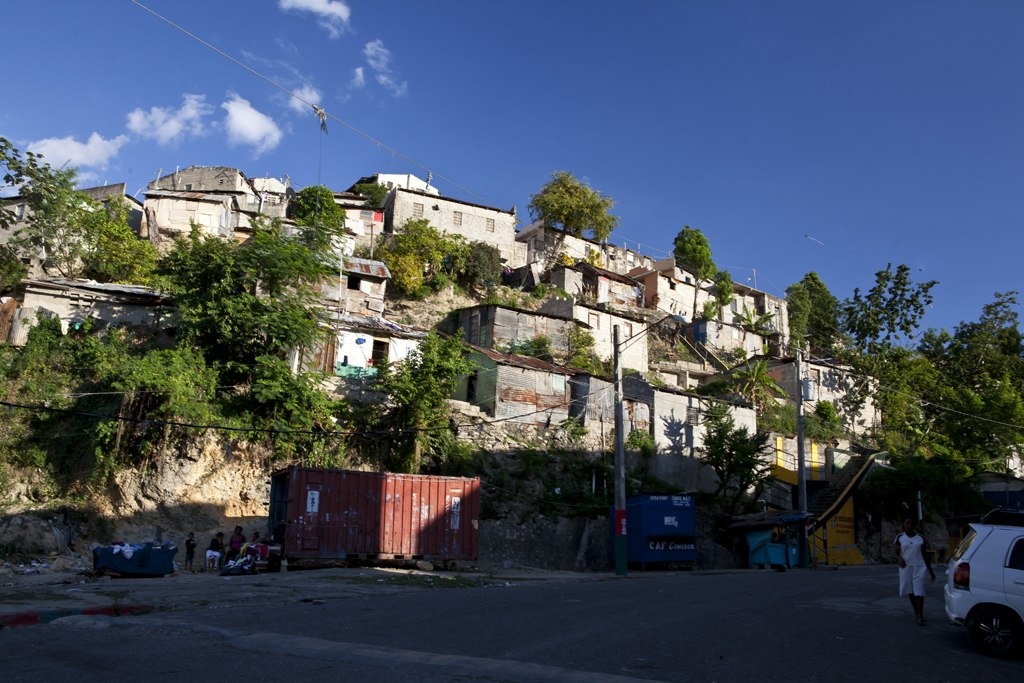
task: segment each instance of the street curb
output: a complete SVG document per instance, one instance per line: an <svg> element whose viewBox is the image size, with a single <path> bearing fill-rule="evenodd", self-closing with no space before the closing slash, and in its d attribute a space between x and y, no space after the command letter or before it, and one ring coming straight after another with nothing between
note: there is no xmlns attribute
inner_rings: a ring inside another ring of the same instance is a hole
<svg viewBox="0 0 1024 683"><path fill-rule="evenodd" d="M48 623L60 618L79 615L92 616L107 616L116 617L143 614L153 611L154 607L150 605L110 605L112 606L77 608L70 608L22 612L10 614L0 614L0 629L7 627L29 626Z"/></svg>

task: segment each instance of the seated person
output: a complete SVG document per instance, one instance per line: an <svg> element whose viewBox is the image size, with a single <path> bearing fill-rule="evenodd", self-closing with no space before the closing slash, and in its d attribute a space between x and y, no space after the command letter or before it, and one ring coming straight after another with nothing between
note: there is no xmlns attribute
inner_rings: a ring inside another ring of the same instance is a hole
<svg viewBox="0 0 1024 683"><path fill-rule="evenodd" d="M245 543L246 539L242 531L242 526L236 526L232 535L229 540L227 552L225 559L229 562L238 558Z"/></svg>
<svg viewBox="0 0 1024 683"><path fill-rule="evenodd" d="M224 545L222 532L218 532L211 540L206 553L206 567L211 568L217 568L223 555Z"/></svg>
<svg viewBox="0 0 1024 683"><path fill-rule="evenodd" d="M254 531L250 540L242 547L242 555L249 555L255 560L261 559L261 557L266 555L266 546L258 531Z"/></svg>

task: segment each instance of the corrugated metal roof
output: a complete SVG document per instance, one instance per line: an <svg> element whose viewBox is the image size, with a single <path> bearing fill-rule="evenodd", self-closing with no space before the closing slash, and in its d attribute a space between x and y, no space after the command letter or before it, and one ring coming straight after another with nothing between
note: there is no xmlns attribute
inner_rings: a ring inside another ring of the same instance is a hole
<svg viewBox="0 0 1024 683"><path fill-rule="evenodd" d="M534 357L503 353L495 350L470 344L466 344L473 350L493 360L497 363L523 368L558 374L569 375L575 374L579 371L550 363Z"/></svg>
<svg viewBox="0 0 1024 683"><path fill-rule="evenodd" d="M351 257L346 257L344 261L344 267L347 272L384 279L390 278L390 273L385 263L380 261Z"/></svg>
<svg viewBox="0 0 1024 683"><path fill-rule="evenodd" d="M109 283L99 283L91 280L77 279L50 278L38 280L23 280L26 287L34 287L42 289L73 289L100 292L111 295L120 295L133 296L161 300L169 299L170 296L146 286Z"/></svg>
<svg viewBox="0 0 1024 683"><path fill-rule="evenodd" d="M339 315L335 312L328 311L333 321L343 328L352 330L383 331L395 336L410 338L423 338L427 336L427 331L407 326L379 317L358 316L344 313Z"/></svg>
<svg viewBox="0 0 1024 683"><path fill-rule="evenodd" d="M644 287L642 283L634 278L617 273L613 271L598 267L584 261L580 261L575 266L571 268L581 272L590 272L596 275L600 276L632 286Z"/></svg>
<svg viewBox="0 0 1024 683"><path fill-rule="evenodd" d="M511 311L520 314L569 322L573 320L562 315L558 315L537 310L532 310L501 304L497 304L482 303L470 306L454 309L448 313L454 314L487 308L491 307ZM574 321L578 324L588 329L592 326L582 321ZM581 306L577 302L575 306Z"/></svg>
<svg viewBox="0 0 1024 683"><path fill-rule="evenodd" d="M146 190L145 196L178 198L183 199L208 201L217 202L234 199L238 194L220 194L198 191L155 190Z"/></svg>

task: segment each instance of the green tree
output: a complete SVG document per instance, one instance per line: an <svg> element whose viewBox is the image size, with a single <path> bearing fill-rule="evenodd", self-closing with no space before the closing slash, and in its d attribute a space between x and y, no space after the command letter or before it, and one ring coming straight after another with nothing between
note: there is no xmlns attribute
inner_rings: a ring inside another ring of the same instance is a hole
<svg viewBox="0 0 1024 683"><path fill-rule="evenodd" d="M912 427L922 430L919 437L913 437L909 443L922 444L921 439L932 429L927 420L916 419L919 412L916 406L921 389L933 381L932 369L920 363L918 355L906 345L914 336L926 306L932 302L931 289L937 283L933 281L917 284L912 281L909 267L900 264L894 272L890 263L885 270L877 272L875 285L866 295L855 289L853 297L844 301L840 307L841 330L846 336L848 346L838 351L840 358L850 365L857 381L841 402L846 414L855 414L860 411L868 396L872 396L878 408L886 420L906 420L901 429Z"/></svg>
<svg viewBox="0 0 1024 683"><path fill-rule="evenodd" d="M10 243L23 253L42 256L47 264L63 277L76 278L82 275L86 267L86 257L94 248L97 237L95 233L96 221L89 219L102 209L75 188L77 174L75 168L41 171L21 188L21 196L26 199L31 211L26 225L16 231Z"/></svg>
<svg viewBox="0 0 1024 683"><path fill-rule="evenodd" d="M715 402L710 405L705 413L704 457L702 462L716 473L718 483L714 495L723 498L726 512L735 511L741 499L751 490L758 492L770 474L770 465L764 457L769 438L768 432L750 433L746 427L737 427L726 404Z"/></svg>
<svg viewBox="0 0 1024 683"><path fill-rule="evenodd" d="M791 340L802 343L805 339L809 342L814 353L829 355L839 340L839 302L831 293L816 272L808 272L801 281L792 285L786 291L786 297Z"/></svg>
<svg viewBox="0 0 1024 683"><path fill-rule="evenodd" d="M0 136L0 172L2 172L3 185L8 187L21 188L26 185L45 185L54 182L54 171L43 160L43 156L30 152L23 153L5 137ZM17 217L5 206L0 205L0 230L7 230L17 221Z"/></svg>
<svg viewBox="0 0 1024 683"><path fill-rule="evenodd" d="M855 349L872 353L883 352L892 346L912 339L927 306L934 302L930 291L938 282L913 283L908 265L900 264L894 271L889 263L885 269L877 272L875 284L866 294L862 294L859 288L855 289L853 297L844 301L840 308L840 315L843 331L847 333Z"/></svg>
<svg viewBox="0 0 1024 683"><path fill-rule="evenodd" d="M123 198L115 198L86 216L84 220L92 224L87 233L95 237L95 244L84 256L85 275L102 282L113 282L146 285L152 283L157 265L157 251L150 242L140 239L135 235L128 223L128 207Z"/></svg>
<svg viewBox="0 0 1024 683"><path fill-rule="evenodd" d="M510 353L533 357L550 363L554 362L551 338L546 335L538 335L529 340L513 343L509 349Z"/></svg>
<svg viewBox="0 0 1024 683"><path fill-rule="evenodd" d="M378 257L388 265L394 287L399 293L418 298L427 294L426 288L437 290L448 284L461 273L466 263L470 248L469 244L459 235L448 235L440 232L425 219L409 219L393 234L388 236L378 252Z"/></svg>
<svg viewBox="0 0 1024 683"><path fill-rule="evenodd" d="M748 400L761 412L775 402L775 397L786 397L786 392L771 376L768 372L767 362L763 360L757 360L752 362L748 361L742 368L736 370L731 374L732 380L737 391Z"/></svg>
<svg viewBox="0 0 1024 683"><path fill-rule="evenodd" d="M458 276L459 281L468 286L479 286L488 287L496 285L501 281L502 263L500 251L495 247L485 243L474 241L469 244L469 248L465 263L462 271Z"/></svg>
<svg viewBox="0 0 1024 683"><path fill-rule="evenodd" d="M531 217L541 222L545 228L560 230L566 234L582 238L585 232L590 232L594 240L601 242L606 241L618 223L618 218L608 213L614 205L614 201L575 178L571 173L564 171L556 171L549 182L541 187L540 191L532 196L529 206Z"/></svg>
<svg viewBox="0 0 1024 683"><path fill-rule="evenodd" d="M734 297L733 288L733 281L728 271L722 270L717 273L715 283L716 292L715 297L718 308L723 309L729 307L732 302Z"/></svg>
<svg viewBox="0 0 1024 683"><path fill-rule="evenodd" d="M567 339L567 349L564 362L565 366L584 370L593 373L598 372L598 364L595 357L595 339L593 335L581 326L574 324L568 328Z"/></svg>
<svg viewBox="0 0 1024 683"><path fill-rule="evenodd" d="M1016 292L996 293L994 302L984 306L979 321L959 324L952 334L930 330L924 334L918 350L934 369L934 382L921 388L922 411L936 431L946 436L973 468L1004 471L1017 458L1024 440L1024 416L1021 411L1024 394L1024 344L1016 311L1018 304Z"/></svg>
<svg viewBox="0 0 1024 683"><path fill-rule="evenodd" d="M330 189L323 185L317 185L303 188L290 201L288 207L288 216L301 225L322 225L329 229L339 229L343 227L346 216L345 210L336 203L333 194Z"/></svg>
<svg viewBox="0 0 1024 683"><path fill-rule="evenodd" d="M155 267L156 253L152 245L137 238L128 225L128 210L123 198L114 199L104 205L94 202L75 188L77 173L74 168L54 169L44 162L42 156L31 153L23 154L4 138L0 138L0 166L3 170L5 184L17 186L32 211L27 224L18 230L0 258L0 285L23 277L20 256L41 257L62 276L71 278L86 275L105 282L148 283ZM9 210L0 208L0 229L8 229L15 221Z"/></svg>
<svg viewBox="0 0 1024 683"><path fill-rule="evenodd" d="M812 307L809 294L805 285L800 281L789 286L786 290L786 300L789 331L791 343L796 349L802 349L809 332L809 317Z"/></svg>
<svg viewBox="0 0 1024 683"><path fill-rule="evenodd" d="M354 186L354 191L368 197L365 204L366 206L374 208L382 208L390 191L386 186L375 183L359 183Z"/></svg>
<svg viewBox="0 0 1024 683"><path fill-rule="evenodd" d="M452 442L443 435L449 431L449 402L460 378L471 373L475 366L466 356L463 343L456 338L443 338L431 331L408 358L396 368L387 368L380 374L379 387L389 400L390 414L385 422L396 449L384 463L389 470L413 473L419 472L428 458L437 461L443 461L450 455L442 447Z"/></svg>
<svg viewBox="0 0 1024 683"><path fill-rule="evenodd" d="M331 275L338 273L342 241L345 236L346 211L334 201L334 195L326 186L318 185L304 188L296 194L289 204L288 213L298 226L301 242L314 253Z"/></svg>
<svg viewBox="0 0 1024 683"><path fill-rule="evenodd" d="M5 244L0 246L0 292L5 289L18 283L27 276L28 270L26 265L22 262L16 249L10 245Z"/></svg>
<svg viewBox="0 0 1024 683"><path fill-rule="evenodd" d="M707 318L707 311L697 312L697 297L703 283L712 279L718 274L718 269L713 259L709 242L701 231L685 225L675 238L674 243L674 256L677 267L693 274L697 280L694 287L693 310L695 316L702 315Z"/></svg>
<svg viewBox="0 0 1024 683"><path fill-rule="evenodd" d="M771 311L759 314L754 310L744 306L739 317L739 323L746 332L750 332L761 335L768 334L774 319L774 315Z"/></svg>
<svg viewBox="0 0 1024 683"><path fill-rule="evenodd" d="M322 255L309 248L300 237L287 237L279 221L255 220L253 238L242 246L217 238L204 239L195 228L189 239L179 241L161 264L161 274L168 279L170 292L178 303L179 338L198 347L209 361L231 371L232 378L248 377L260 356L272 356L284 360L293 350L313 348L324 334L319 322L324 318L318 284L329 274Z"/></svg>

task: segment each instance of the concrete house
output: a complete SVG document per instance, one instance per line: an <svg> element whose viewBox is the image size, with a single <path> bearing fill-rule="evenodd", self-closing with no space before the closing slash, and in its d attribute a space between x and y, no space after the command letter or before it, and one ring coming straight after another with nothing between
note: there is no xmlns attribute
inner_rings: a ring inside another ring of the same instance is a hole
<svg viewBox="0 0 1024 683"><path fill-rule="evenodd" d="M366 207L368 197L354 192L333 192L334 202L346 212L345 230L351 237L353 249L366 249L372 255L374 247L384 233L384 214L383 209Z"/></svg>
<svg viewBox="0 0 1024 683"><path fill-rule="evenodd" d="M674 256L651 263L649 267L632 269L628 275L642 284L645 307L658 309L668 314L679 315L689 320L694 320L703 309L705 303L713 297L711 282L697 282L695 275L676 266Z"/></svg>
<svg viewBox="0 0 1024 683"><path fill-rule="evenodd" d="M843 413L840 401L852 390L854 383L859 380L852 375L849 368L835 362L810 359L804 359L801 363L801 370L803 390L803 407L805 414L813 411L819 402L830 401L835 405L847 429L856 434L865 434L877 427L881 417L870 394L867 398L860 412L854 415ZM797 380L795 360L789 357L769 361L768 373L786 392L789 399L795 402L800 385Z"/></svg>
<svg viewBox="0 0 1024 683"><path fill-rule="evenodd" d="M169 297L151 288L142 286L100 283L89 280L52 279L23 280L24 293L19 307L11 305L10 300L3 305L5 320L0 320L0 327L8 331L4 340L15 346L23 346L27 340L28 331L36 322L39 314L59 320L64 333L77 324L90 320L99 325L113 325L152 330L162 329L170 324L172 309Z"/></svg>
<svg viewBox="0 0 1024 683"><path fill-rule="evenodd" d="M706 303L715 297L714 284L708 281L698 282L693 274L676 266L672 257L655 262L648 270L636 269L629 274L642 285L645 306L694 320L688 336L691 341L717 357L744 350L745 357L768 355L780 356L784 353L788 337L788 310L784 300L743 284L733 283L733 297L729 305L718 310L718 316L711 320L701 320ZM758 331L747 325L748 320L769 317L769 321Z"/></svg>
<svg viewBox="0 0 1024 683"><path fill-rule="evenodd" d="M786 352L789 336L788 311L786 300L742 284L734 283L732 302L720 312L720 319L726 325L737 327L741 330L740 338L748 352L748 357L752 355L769 355L780 358ZM750 327L749 322L758 319L766 321L762 328L755 330ZM746 337L756 337L752 345Z"/></svg>
<svg viewBox="0 0 1024 683"><path fill-rule="evenodd" d="M172 238L190 234L192 222L199 225L203 234L244 241L251 232L253 218L262 215L272 218L285 218L289 200L293 193L288 182L270 178L248 179L238 168L193 166L159 178L150 183L145 194L145 213L150 239L162 250L170 249Z"/></svg>
<svg viewBox="0 0 1024 683"><path fill-rule="evenodd" d="M383 186L390 190L399 189L412 190L435 196L441 195L437 188L432 186L426 181L412 174L385 174L379 173L362 177L346 191L355 193L357 185L366 184L375 184Z"/></svg>
<svg viewBox="0 0 1024 683"><path fill-rule="evenodd" d="M386 286L390 273L383 262L351 257L343 257L343 263L339 278L324 283L321 288L326 307L331 311L361 316L378 317L384 315Z"/></svg>
<svg viewBox="0 0 1024 683"><path fill-rule="evenodd" d="M516 209L505 210L404 188L395 188L385 201L385 231L390 232L400 231L403 224L409 220L425 219L435 228L444 233L459 235L467 240L485 243L498 249L503 263L512 268L524 265L526 261L526 249L524 245L516 241Z"/></svg>
<svg viewBox="0 0 1024 683"><path fill-rule="evenodd" d="M574 266L557 266L552 268L547 278L551 285L563 289L578 301L582 301L611 310L620 310L631 311L643 306L644 301L642 284L635 279L604 269L595 267L585 262L579 262Z"/></svg>
<svg viewBox="0 0 1024 683"><path fill-rule="evenodd" d="M557 358L564 357L568 349L568 332L576 323L564 317L490 304L483 304L453 311L437 326L441 332L458 337L468 344L503 351L514 350L542 335L550 339L553 355Z"/></svg>
<svg viewBox="0 0 1024 683"><path fill-rule="evenodd" d="M546 301L540 308L538 312L565 319L576 321L589 329L594 338L594 354L603 359L612 359L614 351L613 336L614 326L618 325L620 333L620 362L623 368L629 368L647 373L649 363L647 325L644 320L610 312L601 308L583 305L571 299L557 298Z"/></svg>
<svg viewBox="0 0 1024 683"><path fill-rule="evenodd" d="M461 381L452 398L475 405L492 418L545 427L557 426L568 418L571 395L570 381L574 371L536 358L504 353L471 344L469 356L477 365L477 369Z"/></svg>
<svg viewBox="0 0 1024 683"><path fill-rule="evenodd" d="M148 190L145 194L145 209L150 239L163 252L172 248L174 238L186 237L190 234L192 223L198 226L204 236L217 236L226 239L235 239L235 233L241 226L249 227L248 222L243 218L237 196L191 191L161 190Z"/></svg>
<svg viewBox="0 0 1024 683"><path fill-rule="evenodd" d="M620 274L626 274L638 268L651 269L653 262L651 257L630 249L567 234L559 230L544 227L539 220L525 227L516 236L517 240L526 246L526 263L541 263L544 270L572 262L585 261L604 269Z"/></svg>
<svg viewBox="0 0 1024 683"><path fill-rule="evenodd" d="M426 336L428 332L376 317L343 314L335 317L330 324L335 331L326 343L311 352L293 355L293 370L300 369L319 371L343 380L359 380L376 376L382 366L404 361ZM332 383L336 389L340 382L336 381Z"/></svg>
<svg viewBox="0 0 1024 683"><path fill-rule="evenodd" d="M652 434L659 454L698 457L704 447L704 432L701 417L709 405L720 401L674 388L655 388L639 375L631 374L623 376L622 391L624 428L625 435L637 430ZM610 429L614 422L614 382L579 374L573 378L572 415L583 418L589 430L595 428L594 423L604 423L596 429ZM752 434L756 429L756 414L752 407L728 402L730 413L738 427L746 427Z"/></svg>
<svg viewBox="0 0 1024 683"><path fill-rule="evenodd" d="M714 474L700 462L704 452L705 427L702 418L711 404L722 402L672 388L655 388L637 374L623 376L622 395L624 437L636 430L653 435L658 454L643 463L633 454L627 454L633 468L643 465L652 474L666 481L685 482L691 490L714 485ZM572 378L572 415L581 419L590 433L599 435L605 448L613 447L614 413L614 383L587 375L577 375ZM730 413L738 427L746 427L750 433L756 432L756 415L753 407L727 402Z"/></svg>

